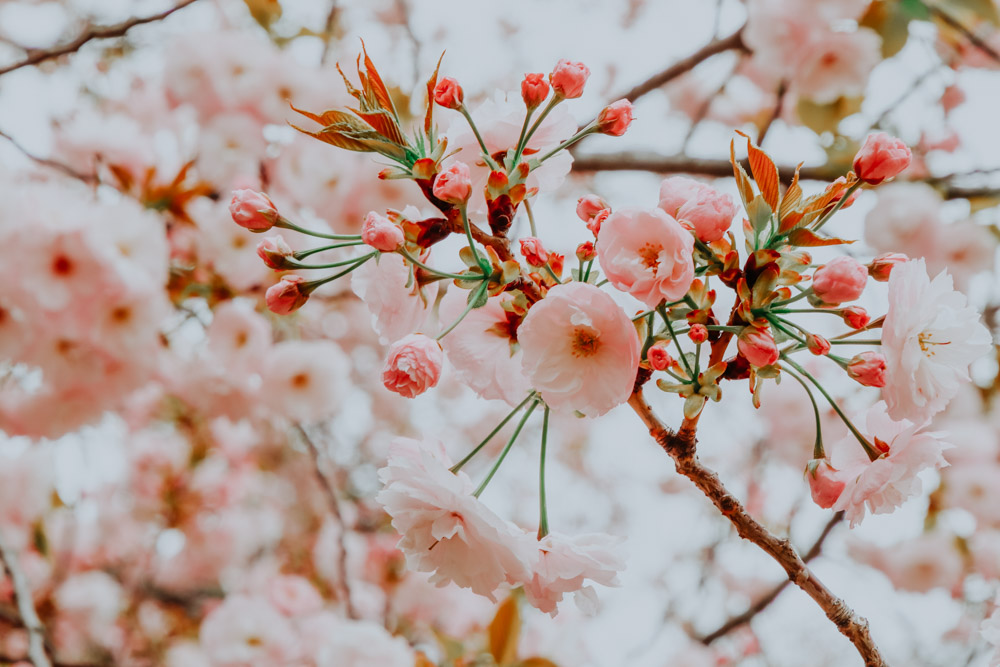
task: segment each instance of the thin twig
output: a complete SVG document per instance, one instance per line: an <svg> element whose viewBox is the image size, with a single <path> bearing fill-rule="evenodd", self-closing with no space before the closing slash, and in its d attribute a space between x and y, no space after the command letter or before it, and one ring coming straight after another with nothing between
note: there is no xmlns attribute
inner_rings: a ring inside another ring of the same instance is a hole
<svg viewBox="0 0 1000 667"><path fill-rule="evenodd" d="M339 525L338 543L339 555L337 562L338 577L341 584L341 594L345 601L348 616L353 619L359 618L353 604L347 569L346 533L347 529L336 492L331 482L322 469L321 454L318 448L303 426L296 424L295 428L306 445L309 451L315 476L326 498L331 512Z"/></svg>
<svg viewBox="0 0 1000 667"><path fill-rule="evenodd" d="M870 634L867 621L856 613L842 600L831 592L808 567L787 539L780 539L771 533L748 513L739 501L723 484L716 473L702 464L696 456L695 420L687 420L677 434L664 425L645 400L640 386L627 401L646 426L654 439L674 461L677 471L692 481L733 525L740 536L755 544L774 559L786 572L791 581L816 601L825 614L854 645L865 662L866 667L887 667Z"/></svg>
<svg viewBox="0 0 1000 667"><path fill-rule="evenodd" d="M766 594L750 605L748 609L742 613L731 617L716 629L697 638L701 643L708 645L735 629L748 623L758 614L768 607L791 583L791 579L786 579ZM817 539L802 558L803 562L808 563L820 554L824 542L835 526L843 520L844 512L838 512L833 515Z"/></svg>
<svg viewBox="0 0 1000 667"><path fill-rule="evenodd" d="M930 13L939 18L946 24L959 32L965 37L975 46L995 61L1000 62L1000 53L981 38L974 33L956 18L941 8L933 4L924 3Z"/></svg>
<svg viewBox="0 0 1000 667"><path fill-rule="evenodd" d="M323 46L320 58L320 64L323 65L328 57L333 30L340 12L340 8L338 0L333 0L324 25L323 40Z"/></svg>
<svg viewBox="0 0 1000 667"><path fill-rule="evenodd" d="M51 663L45 649L45 629L40 620L34 607L30 586L13 549L0 530L0 563L6 570L11 578L18 611L29 638L28 655L30 660L35 667L51 667Z"/></svg>
<svg viewBox="0 0 1000 667"><path fill-rule="evenodd" d="M92 40L120 37L136 26L162 20L177 11L197 1L198 0L181 0L174 6L155 15L143 17L134 17L120 23L107 26L92 26L67 43L47 49L37 49L32 51L22 60L0 69L0 76L23 67L36 65L45 61L75 52Z"/></svg>
<svg viewBox="0 0 1000 667"><path fill-rule="evenodd" d="M10 135L0 129L0 136L8 141L20 152L29 159L40 165L58 170L65 174L81 181L89 185L97 184L99 180L96 174L89 174L78 171L70 166L55 160L48 158L43 158L30 152L21 144Z"/></svg>
<svg viewBox="0 0 1000 667"><path fill-rule="evenodd" d="M786 81L781 80L776 91L776 104L767 120L761 129L756 144L762 147L768 132L772 126L775 120L779 118L781 114L785 97L787 90L787 86Z"/></svg>

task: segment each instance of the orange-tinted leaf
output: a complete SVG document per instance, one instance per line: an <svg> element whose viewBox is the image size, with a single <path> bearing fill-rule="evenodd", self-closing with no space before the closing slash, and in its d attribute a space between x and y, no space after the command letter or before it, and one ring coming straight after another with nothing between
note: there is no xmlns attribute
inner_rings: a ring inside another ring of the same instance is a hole
<svg viewBox="0 0 1000 667"><path fill-rule="evenodd" d="M519 667L558 667L557 664L548 659L536 656L526 659L519 664Z"/></svg>
<svg viewBox="0 0 1000 667"><path fill-rule="evenodd" d="M348 93L360 101L362 98L361 92L359 91L353 86L340 67L339 63L336 63L335 66L337 70L340 74L347 89Z"/></svg>
<svg viewBox="0 0 1000 667"><path fill-rule="evenodd" d="M381 110L366 113L355 109L351 109L356 115L367 123L380 134L395 143L404 145L405 141L401 134L398 126L388 112Z"/></svg>
<svg viewBox="0 0 1000 667"><path fill-rule="evenodd" d="M363 40L362 45L364 55L365 69L366 77L361 80L365 83L365 90L366 94L374 95L381 107L396 117L396 111L388 91L366 51Z"/></svg>
<svg viewBox="0 0 1000 667"><path fill-rule="evenodd" d="M315 132L303 129L295 125L290 125L296 130L324 142L343 149L361 152L374 152L374 149L364 143L345 136L337 132L327 131L323 131Z"/></svg>
<svg viewBox="0 0 1000 667"><path fill-rule="evenodd" d="M748 176L742 166L735 158L734 140L731 140L731 161L734 171L734 176L745 207L754 199L753 189Z"/></svg>
<svg viewBox="0 0 1000 667"><path fill-rule="evenodd" d="M779 209L778 210L779 220L782 220L798 207L801 201L802 195L802 190L799 184L799 172L803 163L799 163L796 169L791 183L782 197Z"/></svg>
<svg viewBox="0 0 1000 667"><path fill-rule="evenodd" d="M488 628L489 650L498 666L513 663L516 658L516 652L519 638L521 622L516 597L510 596L500 604L495 615Z"/></svg>
<svg viewBox="0 0 1000 667"><path fill-rule="evenodd" d="M443 59L444 53L443 51L433 73L427 83L427 93L426 110L424 122L424 132L427 137L430 138L433 121L433 110L435 105L434 96L434 91L436 87L440 65Z"/></svg>
<svg viewBox="0 0 1000 667"><path fill-rule="evenodd" d="M764 199L773 210L778 210L779 182L779 174L776 166L769 156L758 147L753 144L748 136L738 131L741 135L746 137L747 143L748 158L752 175Z"/></svg>
<svg viewBox="0 0 1000 667"><path fill-rule="evenodd" d="M812 247L823 246L827 246L853 243L853 240L848 240L831 237L821 237L811 230L804 228L800 228L792 231L788 236L788 241L791 245Z"/></svg>

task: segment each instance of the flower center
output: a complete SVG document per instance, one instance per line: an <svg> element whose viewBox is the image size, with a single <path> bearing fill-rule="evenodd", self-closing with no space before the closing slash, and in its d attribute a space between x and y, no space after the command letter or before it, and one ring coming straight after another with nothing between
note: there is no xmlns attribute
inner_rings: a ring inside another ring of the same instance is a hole
<svg viewBox="0 0 1000 667"><path fill-rule="evenodd" d="M578 326L573 330L572 339L572 353L574 357L583 358L590 357L597 353L600 347L599 331L589 326Z"/></svg>
<svg viewBox="0 0 1000 667"><path fill-rule="evenodd" d="M647 243L638 250L638 254L647 268L656 269L658 265L658 258L660 253L663 249L661 245L654 245L650 243Z"/></svg>
<svg viewBox="0 0 1000 667"><path fill-rule="evenodd" d="M918 341L921 349L927 357L932 357L937 353L933 346L940 345L947 345L951 343L949 341L939 342L933 340L933 333L923 332L918 335Z"/></svg>

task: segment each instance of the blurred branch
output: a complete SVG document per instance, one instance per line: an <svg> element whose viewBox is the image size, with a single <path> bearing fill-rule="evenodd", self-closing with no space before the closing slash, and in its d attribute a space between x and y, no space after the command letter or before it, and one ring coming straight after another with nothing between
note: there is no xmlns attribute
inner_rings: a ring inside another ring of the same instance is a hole
<svg viewBox="0 0 1000 667"><path fill-rule="evenodd" d="M106 26L92 26L82 32L75 38L65 44L46 49L36 49L29 51L27 56L22 60L0 69L0 76L23 67L36 65L42 62L78 51L83 46L93 40L120 37L136 26L162 20L177 11L197 1L198 0L181 0L175 6L157 14L145 17L135 17L117 24Z"/></svg>
<svg viewBox="0 0 1000 667"><path fill-rule="evenodd" d="M89 185L96 184L99 180L95 174L88 174L80 172L65 164L52 159L39 157L31 153L10 135L0 129L0 136L8 141L20 152L26 157L40 165L58 170Z"/></svg>
<svg viewBox="0 0 1000 667"><path fill-rule="evenodd" d="M787 539L780 539L771 533L748 513L739 501L723 484L716 473L702 464L696 456L695 420L685 420L684 426L676 433L664 425L645 400L640 386L627 401L646 426L654 439L674 461L677 471L692 481L702 492L733 525L740 537L754 543L775 560L787 573L789 580L814 599L827 616L854 645L865 662L866 667L887 667L869 632L867 621L856 613L842 600L831 592L808 567Z"/></svg>
<svg viewBox="0 0 1000 667"><path fill-rule="evenodd" d="M5 568L9 575L12 583L14 595L21 620L28 633L29 644L28 649L28 655L30 660L35 667L52 667L45 648L45 630L34 608L30 586L13 549L0 530L0 564Z"/></svg>
<svg viewBox="0 0 1000 667"><path fill-rule="evenodd" d="M791 579L786 579L754 603L743 613L733 616L715 630L697 638L702 644L708 645L737 628L749 622L759 613L768 607L791 583ZM820 554L824 542L835 526L843 520L844 516L843 512L838 512L833 515L811 547L802 558L804 563L808 563Z"/></svg>
<svg viewBox="0 0 1000 667"><path fill-rule="evenodd" d="M341 10L338 0L333 0L324 25L323 38L323 46L320 59L320 65L325 64L329 52L330 46L333 36L333 31Z"/></svg>
<svg viewBox="0 0 1000 667"><path fill-rule="evenodd" d="M712 41L701 49L649 78L619 97L633 102L644 95L658 88L681 75L691 70L702 62L715 55L732 50L748 51L742 39L742 27L730 36Z"/></svg>
<svg viewBox="0 0 1000 667"><path fill-rule="evenodd" d="M338 578L341 584L341 594L344 599L348 616L352 619L358 618L355 608L354 609L346 563L347 557L345 536L346 528L338 497L333 485L322 469L321 454L315 443L301 424L295 424L295 428L309 450L314 474L326 498L331 512L339 525L338 542L339 557L337 561Z"/></svg>
<svg viewBox="0 0 1000 667"><path fill-rule="evenodd" d="M969 29L963 23L946 11L934 4L925 2L924 4L932 15L938 18L947 25L961 33L972 44L996 61L1000 63L1000 53Z"/></svg>
<svg viewBox="0 0 1000 667"><path fill-rule="evenodd" d="M781 114L787 89L787 81L781 80L776 91L776 103L771 113L764 124L761 128L756 142L758 146L763 146L763 142L775 120L779 118Z"/></svg>

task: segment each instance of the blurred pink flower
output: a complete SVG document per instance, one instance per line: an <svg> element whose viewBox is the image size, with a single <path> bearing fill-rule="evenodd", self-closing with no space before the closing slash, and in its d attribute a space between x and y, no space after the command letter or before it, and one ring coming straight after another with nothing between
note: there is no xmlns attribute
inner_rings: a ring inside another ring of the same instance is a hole
<svg viewBox="0 0 1000 667"><path fill-rule="evenodd" d="M624 568L624 560L617 550L621 540L610 535L590 534L570 536L557 533L550 533L537 542L537 554L535 562L531 566L531 578L523 583L527 600L538 609L555 617L558 604L566 593L575 593L592 603L593 589L583 584L586 579L607 586L618 586L617 573Z"/></svg>
<svg viewBox="0 0 1000 667"><path fill-rule="evenodd" d="M422 333L408 335L395 342L388 350L385 364L382 371L382 381L385 388L408 398L412 398L435 386L439 380L443 364L443 354L440 343Z"/></svg>

